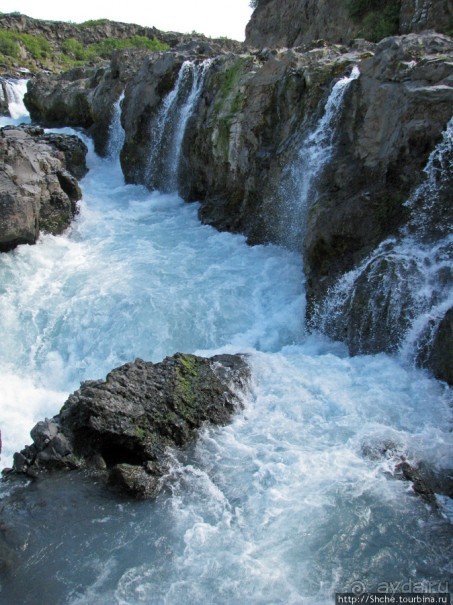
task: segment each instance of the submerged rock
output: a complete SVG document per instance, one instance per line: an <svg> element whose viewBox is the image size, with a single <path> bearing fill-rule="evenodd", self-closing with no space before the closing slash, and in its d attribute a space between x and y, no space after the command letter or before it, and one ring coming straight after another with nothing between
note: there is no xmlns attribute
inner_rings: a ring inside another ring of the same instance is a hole
<svg viewBox="0 0 453 605"><path fill-rule="evenodd" d="M184 446L195 437L196 431L206 424L223 425L230 421L232 414L241 406L240 391L244 389L249 377L249 369L242 357L235 355L219 355L210 359L179 353L157 364L138 359L110 372L104 380L83 382L79 390L70 396L57 416L38 423L30 433L34 443L14 455L14 470L35 478L54 470L84 469L96 476L101 476L122 493L138 498L155 497L160 489L159 480L168 468L167 448Z"/></svg>
<svg viewBox="0 0 453 605"><path fill-rule="evenodd" d="M390 463L390 467L393 467L392 476L399 480L412 482L413 493L430 505L433 511L438 511L438 504L436 498L436 493L453 499L453 477L451 469L435 469L422 461L411 463L406 459L406 456L398 444L390 440L386 440L382 442L372 443L363 443L361 449L361 454L365 457L373 461L378 461L386 458Z"/></svg>
<svg viewBox="0 0 453 605"><path fill-rule="evenodd" d="M83 197L74 174L80 177L86 172L85 158L87 150L83 142L75 136L44 134L43 129L27 126L21 127L6 127L0 130L0 251L8 251L20 244L26 243L31 244L35 243L41 231L56 234L62 233L70 224L77 209L76 202Z"/></svg>

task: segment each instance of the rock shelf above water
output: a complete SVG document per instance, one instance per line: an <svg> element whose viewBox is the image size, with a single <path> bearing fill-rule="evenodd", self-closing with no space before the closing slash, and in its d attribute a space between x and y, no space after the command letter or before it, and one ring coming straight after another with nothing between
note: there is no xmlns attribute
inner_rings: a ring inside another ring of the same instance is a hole
<svg viewBox="0 0 453 605"><path fill-rule="evenodd" d="M87 172L85 161L87 150L86 145L76 136L56 134L45 134L43 129L30 126L6 127L0 130L0 251L8 251L20 244L34 244L42 231L60 235L69 225L77 209L76 203L82 196L77 180Z"/></svg>
<svg viewBox="0 0 453 605"><path fill-rule="evenodd" d="M249 369L243 358L237 355L221 355L210 358L178 353L156 364L138 359L110 372L104 380L83 382L79 390L70 396L58 415L49 420L39 422L30 432L34 443L14 455L14 472L34 477L44 476L53 471L80 469L105 479L123 494L138 498L155 497L159 491L161 478L168 468L168 449L183 446L195 438L196 432L206 424L223 425L229 422L234 412L241 407L241 397L249 378Z"/></svg>

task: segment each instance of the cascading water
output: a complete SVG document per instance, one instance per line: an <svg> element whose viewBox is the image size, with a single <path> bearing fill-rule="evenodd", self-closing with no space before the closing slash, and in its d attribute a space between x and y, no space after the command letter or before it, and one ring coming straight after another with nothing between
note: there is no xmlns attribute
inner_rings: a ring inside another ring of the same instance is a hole
<svg viewBox="0 0 453 605"><path fill-rule="evenodd" d="M124 93L123 91L114 105L112 119L109 129L109 140L107 152L108 157L113 160L118 160L122 148L125 140L125 132L122 126L121 121L122 104L124 97Z"/></svg>
<svg viewBox="0 0 453 605"><path fill-rule="evenodd" d="M182 65L174 88L165 98L155 121L152 126L151 139L151 145L146 178L149 187L168 192L178 192L178 176L182 144L187 123L194 109L202 90L204 80L212 60L208 59L197 65L192 61L185 61Z"/></svg>
<svg viewBox="0 0 453 605"><path fill-rule="evenodd" d="M291 249L300 249L305 233L305 225L308 209L314 202L316 198L316 182L332 155L337 132L336 125L340 113L342 109L344 96L350 84L360 76L359 68L354 66L350 75L342 78L334 85L325 105L324 112L315 129L305 137L299 147L296 158L290 165L288 171L283 177L282 194L284 199L282 211L280 213L281 230L282 234L280 238L285 245Z"/></svg>
<svg viewBox="0 0 453 605"><path fill-rule="evenodd" d="M443 589L451 569L450 548L451 524L412 494L409 484L394 479L395 465L403 454L412 462L422 460L440 474L448 466L451 447L449 391L440 383L386 355L349 358L343 346L316 335L305 336L302 324L304 297L300 256L274 246L247 247L244 237L220 232L198 222L196 205L185 205L178 196L147 191L144 187L125 185L117 163L95 157L90 143L89 172L82 182L84 197L79 215L67 236L43 236L36 246L23 246L0 257L0 423L4 440L3 463L9 464L13 453L29 440L27 433L38 419L55 414L80 380L102 377L112 368L137 356L156 361L178 350L208 355L220 352L246 352L252 369L253 384L244 409L228 427L205 430L199 441L185 452L172 452L174 461L163 492L155 502L119 502L102 488L71 475L30 485L23 503L19 494L1 517L17 546L9 575L2 577L0 598L9 605L36 605L38 601L60 605L245 605L332 605L334 591L349 591L356 580L371 591L384 581ZM8 486L1 485L0 498Z"/></svg>
<svg viewBox="0 0 453 605"><path fill-rule="evenodd" d="M410 208L411 214L408 224L402 229L399 237L386 240L354 270L342 276L330 290L314 319L314 326L329 335L347 340L353 353L366 351L371 352L382 350L399 351L403 358L412 362L422 361L444 315L453 305L451 188L450 184L453 165L453 119L445 131L442 141L432 153L425 169L426 179L417 189L406 204Z"/></svg>
<svg viewBox="0 0 453 605"><path fill-rule="evenodd" d="M12 80L7 79L0 81L0 92L5 100L7 101L10 118L0 118L0 126L8 124L17 124L21 122L29 122L29 116L24 104L23 99L27 89L27 79Z"/></svg>

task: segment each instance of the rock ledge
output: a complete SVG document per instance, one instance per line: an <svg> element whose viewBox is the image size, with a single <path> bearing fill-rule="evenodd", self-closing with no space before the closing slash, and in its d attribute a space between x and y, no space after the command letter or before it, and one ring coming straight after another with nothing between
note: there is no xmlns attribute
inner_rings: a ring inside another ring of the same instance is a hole
<svg viewBox="0 0 453 605"><path fill-rule="evenodd" d="M192 355L178 353L156 364L139 359L111 371L104 380L83 382L79 390L70 396L58 415L51 419L39 422L30 432L34 443L14 455L14 473L37 477L56 470L80 469L107 480L109 484L124 494L137 498L155 497L160 490L160 479L168 468L168 448L183 446L194 438L197 430L206 424L223 425L228 423L234 411L241 407L240 393L246 387L249 377L249 369L242 357L237 355L220 355L208 359Z"/></svg>

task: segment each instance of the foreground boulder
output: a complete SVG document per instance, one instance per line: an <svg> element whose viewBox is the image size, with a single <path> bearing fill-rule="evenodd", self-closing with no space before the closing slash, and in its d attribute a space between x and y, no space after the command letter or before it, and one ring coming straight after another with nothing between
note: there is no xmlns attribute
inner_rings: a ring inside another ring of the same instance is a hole
<svg viewBox="0 0 453 605"><path fill-rule="evenodd" d="M85 158L87 150L83 142L74 136L45 134L41 128L23 127L6 127L0 130L0 251L8 251L20 244L34 244L41 231L56 234L62 233L70 224L77 209L76 203L82 196L75 175L80 178L86 171Z"/></svg>
<svg viewBox="0 0 453 605"><path fill-rule="evenodd" d="M34 443L14 455L14 471L35 477L57 470L84 469L105 479L122 493L139 498L155 497L160 489L160 479L167 469L167 448L181 447L193 439L197 430L205 424L225 425L242 403L237 391L244 389L249 376L248 366L239 355L219 355L210 359L179 353L156 364L139 359L114 370L103 380L83 382L79 390L70 396L58 415L51 419L40 422L30 431Z"/></svg>

